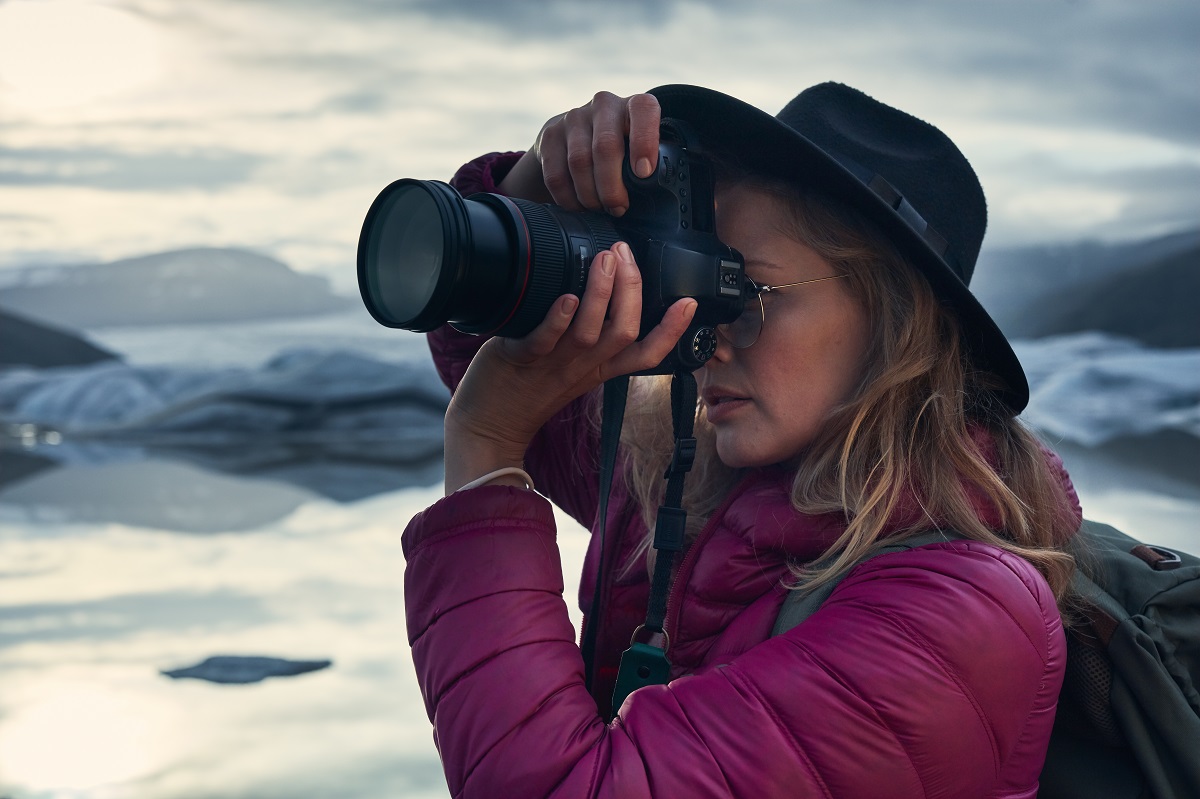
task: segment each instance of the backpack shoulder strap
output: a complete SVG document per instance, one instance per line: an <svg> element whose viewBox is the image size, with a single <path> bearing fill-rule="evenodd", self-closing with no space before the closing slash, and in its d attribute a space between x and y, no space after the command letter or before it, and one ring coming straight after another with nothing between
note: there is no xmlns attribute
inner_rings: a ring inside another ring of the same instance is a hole
<svg viewBox="0 0 1200 799"><path fill-rule="evenodd" d="M797 589L790 590L780 610L771 633L772 637L782 634L800 624L815 613L851 571L866 562L878 556L913 549L931 544L961 539L964 537L952 530L936 530L907 538L893 544L878 548L831 580L812 591ZM814 564L814 568L819 571L831 565L836 555Z"/></svg>

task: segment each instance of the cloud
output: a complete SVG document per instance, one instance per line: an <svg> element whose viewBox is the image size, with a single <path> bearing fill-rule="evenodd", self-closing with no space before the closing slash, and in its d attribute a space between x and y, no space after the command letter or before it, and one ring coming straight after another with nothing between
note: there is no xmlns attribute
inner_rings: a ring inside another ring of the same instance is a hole
<svg viewBox="0 0 1200 799"><path fill-rule="evenodd" d="M1194 45L1200 30L1200 6L1193 2L1164 2L1148 6L1102 0L1072 3L1023 0L1019 2L945 5L932 23L940 28L945 42L934 51L933 62L976 85L983 101L994 105L996 111L1016 119L1067 122L1153 136L1183 144L1195 145L1195 132L1200 123L1200 91L1183 76L1200 74L1200 49Z"/></svg>
<svg viewBox="0 0 1200 799"><path fill-rule="evenodd" d="M186 189L217 189L251 180L255 170L264 159L254 154L229 150L210 149L194 151L187 150L134 153L102 148L24 148L0 147L0 185L21 186L79 186L122 191L168 191Z"/></svg>
<svg viewBox="0 0 1200 799"><path fill-rule="evenodd" d="M1031 243L1068 239L1091 238L1104 241L1118 241L1159 235L1196 228L1197 211L1200 207L1200 162L1178 161L1105 169L1082 163L1069 163L1043 154L1010 161L1004 165L1003 177L993 183L1000 198L988 208L993 220L990 233L1004 244Z"/></svg>
<svg viewBox="0 0 1200 799"><path fill-rule="evenodd" d="M654 3L587 0L493 2L489 0L412 0L408 3L307 0L308 14L399 26L389 48L345 54L340 62L325 51L312 56L348 68L371 71L387 82L395 66L428 49L429 43L403 33L404 21L422 19L461 36L461 57L468 58L491 29L492 43L511 43L510 61L531 45L562 49L564 60L542 66L561 75L584 70L598 76L623 74L631 61L653 73L669 74L721 62L730 73L749 73L762 63L763 51L789 50L793 76L823 64L830 75L867 73L881 82L909 82L906 92L919 92L923 86L942 95L944 102L960 103L1006 118L1098 126L1150 135L1191 145L1200 126L1200 92L1187 76L1200 74L1200 5L1191 0L1135 4L1122 0L1011 0L999 3L968 3L925 0L885 5L869 0L842 0L838 3L785 0L747 0L734 7L712 0ZM788 72L762 73L759 80L788 83ZM509 72L510 64L495 63L497 73ZM275 8L277 0L261 0L262 8ZM491 77L482 72L473 80L485 84ZM456 52L446 52L443 61L452 61ZM548 76L530 74L536 82Z"/></svg>
<svg viewBox="0 0 1200 799"><path fill-rule="evenodd" d="M519 0L508 4L481 0L213 0L199 5L160 0L114 0L161 32L169 81L127 97L51 118L13 112L0 121L0 214L34 214L43 222L0 218L0 233L26 253L55 249L113 257L203 243L271 248L273 242L311 242L311 246L288 245L287 259L303 269L352 260L362 214L382 185L402 176L446 179L464 161L486 151L528 147L547 117L585 102L600 88L624 94L675 81L710 86L774 112L806 85L838 79L939 125L959 143L983 180L992 210L992 241L1006 243L1071 239L1081 235L1138 236L1200 214L1200 199L1184 185L1137 188L1132 180L1170 179L1174 165L1200 164L1200 92L1183 76L1200 74L1200 5L1193 0L1132 4L1124 0L1006 0L998 3L747 0L735 6L715 0L614 0ZM200 192L220 189L219 202Z"/></svg>
<svg viewBox="0 0 1200 799"><path fill-rule="evenodd" d="M386 106L386 95L377 91L360 91L332 96L320 105L318 112L364 114L382 111Z"/></svg>
<svg viewBox="0 0 1200 799"><path fill-rule="evenodd" d="M1150 229L1169 231L1195 228L1200 201L1200 165L1190 162L1149 168L1121 170L1096 179L1092 185L1111 186L1125 192L1126 200L1112 226L1135 234Z"/></svg>

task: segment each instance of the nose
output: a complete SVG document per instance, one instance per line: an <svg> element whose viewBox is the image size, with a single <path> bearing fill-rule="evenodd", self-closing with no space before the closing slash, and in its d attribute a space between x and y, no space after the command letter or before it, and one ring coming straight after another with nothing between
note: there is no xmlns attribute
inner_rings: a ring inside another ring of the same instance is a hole
<svg viewBox="0 0 1200 799"><path fill-rule="evenodd" d="M734 349L721 326L716 327L716 347L713 355L709 362L715 361L728 362L733 355Z"/></svg>

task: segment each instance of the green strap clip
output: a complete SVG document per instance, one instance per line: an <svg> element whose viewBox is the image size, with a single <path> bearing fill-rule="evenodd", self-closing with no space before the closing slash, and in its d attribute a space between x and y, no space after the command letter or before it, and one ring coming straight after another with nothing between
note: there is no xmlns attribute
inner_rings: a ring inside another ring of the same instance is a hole
<svg viewBox="0 0 1200 799"><path fill-rule="evenodd" d="M635 641L622 655L612 701L612 717L616 715L627 697L634 691L645 686L665 684L669 681L670 669L671 665L666 656L664 649L648 644Z"/></svg>

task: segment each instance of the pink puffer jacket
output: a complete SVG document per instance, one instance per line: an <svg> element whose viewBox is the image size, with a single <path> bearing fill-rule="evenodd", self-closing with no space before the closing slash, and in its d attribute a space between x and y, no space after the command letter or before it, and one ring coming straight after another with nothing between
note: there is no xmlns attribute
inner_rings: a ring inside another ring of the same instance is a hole
<svg viewBox="0 0 1200 799"><path fill-rule="evenodd" d="M786 634L771 638L789 560L810 561L842 532L840 518L797 515L788 502L789 476L781 470L757 470L734 488L681 561L667 610L673 681L632 693L613 722L604 724L593 696L610 696L617 660L644 616L649 584L645 567L619 571L646 532L635 507L619 483L609 506L608 539L596 686L585 686L583 664L562 596L563 582L550 503L531 491L487 485L443 499L414 518L404 533L406 618L418 677L451 791L455 797L1035 797L1065 662L1065 642L1055 601L1042 577L1025 561L988 545L961 540L878 557L852 571L815 615ZM583 400L561 412L532 445L527 461L538 488L586 526L593 527L597 509L597 437ZM429 335L436 364L452 389L481 341L444 329ZM509 157L478 161L458 176L460 190L492 189L488 170ZM594 537L585 568L580 601L588 611L600 552Z"/></svg>

